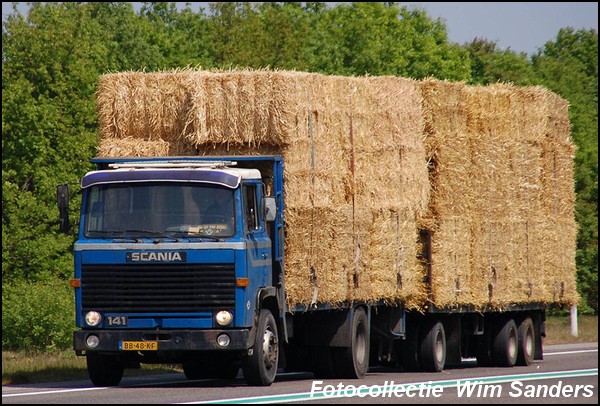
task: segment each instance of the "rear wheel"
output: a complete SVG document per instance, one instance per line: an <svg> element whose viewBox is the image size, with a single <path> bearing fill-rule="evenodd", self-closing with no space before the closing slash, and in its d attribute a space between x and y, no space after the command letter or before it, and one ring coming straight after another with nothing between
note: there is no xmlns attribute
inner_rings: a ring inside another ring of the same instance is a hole
<svg viewBox="0 0 600 406"><path fill-rule="evenodd" d="M441 372L445 366L446 354L446 341L445 332L442 323L438 321L434 321L428 325L428 327L420 345L420 361L423 371L432 372Z"/></svg>
<svg viewBox="0 0 600 406"><path fill-rule="evenodd" d="M101 354L91 352L86 355L87 368L90 379L95 386L117 386L121 381L124 371L124 364L117 356Z"/></svg>
<svg viewBox="0 0 600 406"><path fill-rule="evenodd" d="M368 319L364 309L360 307L354 310L352 318L351 333L351 347L332 347L332 352L335 369L339 378L346 378L353 379L365 377L369 364L369 338Z"/></svg>
<svg viewBox="0 0 600 406"><path fill-rule="evenodd" d="M532 364L534 358L535 344L535 335L533 323L531 318L527 317L519 324L518 331L518 350L517 365L524 366L528 366Z"/></svg>
<svg viewBox="0 0 600 406"><path fill-rule="evenodd" d="M278 369L279 352L278 333L276 322L270 310L262 309L259 316L259 320L255 342L248 356L244 361L242 366L245 379L249 385L262 386L270 386L274 380Z"/></svg>
<svg viewBox="0 0 600 406"><path fill-rule="evenodd" d="M515 365L517 361L518 349L518 334L516 325L513 319L507 319L495 335L493 341L492 352L493 360L497 366L506 367L511 367Z"/></svg>

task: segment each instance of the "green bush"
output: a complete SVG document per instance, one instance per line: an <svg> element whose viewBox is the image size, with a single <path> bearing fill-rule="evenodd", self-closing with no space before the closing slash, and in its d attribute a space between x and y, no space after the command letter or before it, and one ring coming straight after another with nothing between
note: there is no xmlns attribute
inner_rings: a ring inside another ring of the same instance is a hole
<svg viewBox="0 0 600 406"><path fill-rule="evenodd" d="M70 348L72 344L72 335L75 328L74 303L74 293L65 280L50 279L45 281L32 283L24 282L18 282L10 284L4 284L2 290L2 348L9 350L43 351L48 352Z"/></svg>

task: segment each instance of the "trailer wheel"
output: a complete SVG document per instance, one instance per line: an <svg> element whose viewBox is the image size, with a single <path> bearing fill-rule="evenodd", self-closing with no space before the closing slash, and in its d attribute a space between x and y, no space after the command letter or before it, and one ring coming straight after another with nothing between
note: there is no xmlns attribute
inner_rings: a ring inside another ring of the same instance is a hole
<svg viewBox="0 0 600 406"><path fill-rule="evenodd" d="M352 318L351 333L351 347L333 347L332 352L334 364L338 377L351 379L362 378L366 375L369 364L369 338L368 319L365 310L359 307L354 310Z"/></svg>
<svg viewBox="0 0 600 406"><path fill-rule="evenodd" d="M244 361L242 367L244 376L248 385L261 386L270 386L274 380L278 369L279 352L278 333L277 326L273 315L269 310L263 309L260 312L256 340L248 356Z"/></svg>
<svg viewBox="0 0 600 406"><path fill-rule="evenodd" d="M420 344L420 360L422 371L431 372L440 372L444 369L446 357L446 341L445 332L442 323L438 321L434 321L429 324L425 334Z"/></svg>
<svg viewBox="0 0 600 406"><path fill-rule="evenodd" d="M95 386L117 386L121 381L124 371L124 363L116 356L101 354L91 352L86 355L87 368L90 379Z"/></svg>
<svg viewBox="0 0 600 406"><path fill-rule="evenodd" d="M533 323L530 317L526 317L519 325L518 330L518 350L517 365L524 366L528 366L532 364L534 358L535 344L535 336Z"/></svg>
<svg viewBox="0 0 600 406"><path fill-rule="evenodd" d="M502 326L494 336L492 346L493 358L497 366L506 367L511 367L516 364L518 352L518 334L516 325L513 319L507 319Z"/></svg>

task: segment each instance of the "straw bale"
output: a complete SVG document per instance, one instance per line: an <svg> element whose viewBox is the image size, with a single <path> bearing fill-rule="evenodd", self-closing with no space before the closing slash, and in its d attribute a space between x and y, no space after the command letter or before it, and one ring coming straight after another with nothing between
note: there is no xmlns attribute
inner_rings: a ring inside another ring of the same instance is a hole
<svg viewBox="0 0 600 406"><path fill-rule="evenodd" d="M574 252L572 248L566 246L558 247L559 243L552 235L556 233L550 219L543 219L511 222L507 219L480 221L473 224L472 232L479 237L473 240L471 245L473 285L472 290L475 305L480 306L484 305L500 307L512 303L529 303L533 302L552 303L575 303L577 294L573 291L575 271L574 262L569 266L569 251ZM562 293L553 293L555 285L564 287ZM569 232L565 227L559 225L560 233ZM559 251L562 255L555 255Z"/></svg>
<svg viewBox="0 0 600 406"><path fill-rule="evenodd" d="M568 111L569 106L569 102L558 95L543 88L539 87L537 89L539 93L543 95L544 101L547 108L547 120L545 130L546 130L545 134L551 138L556 142L567 145L572 145L573 141L571 137L571 130Z"/></svg>
<svg viewBox="0 0 600 406"><path fill-rule="evenodd" d="M402 300L408 308L421 308L426 298L426 288L424 283L425 269L419 261L418 256L422 249L418 241L418 232L416 228L415 213L408 210L380 209L372 208L369 215L365 215L365 222L356 223L359 228L360 258L358 273L354 287L354 299L369 301L374 297L392 303L398 300Z"/></svg>
<svg viewBox="0 0 600 406"><path fill-rule="evenodd" d="M192 95L192 104L187 117L188 131L184 136L188 141L200 146L206 143L214 144L260 146L262 144L279 145L289 141L292 131L288 121L284 119L289 109L294 107L288 96L295 94L291 90L295 83L271 72L259 71L255 72L223 72L211 74L200 73L196 74L197 82L193 84Z"/></svg>
<svg viewBox="0 0 600 406"><path fill-rule="evenodd" d="M347 226L352 224L352 210L347 207L315 210L311 208L303 209L287 208L286 213L286 290L289 303L307 305L320 302L340 303L351 298L350 287L348 279L350 270L354 269L354 237L352 233L352 228Z"/></svg>
<svg viewBox="0 0 600 406"><path fill-rule="evenodd" d="M132 137L121 139L101 139L97 149L97 157L149 157L170 156L170 146L168 142L161 140L140 140Z"/></svg>
<svg viewBox="0 0 600 406"><path fill-rule="evenodd" d="M532 282L544 282L533 280L526 265L528 260L533 260L529 254L527 243L529 225L504 219L487 219L472 223L472 231L475 238L472 242L472 256L473 266L471 270L472 282L474 282L473 290L478 289L475 305L502 306L512 303L526 303L532 301Z"/></svg>
<svg viewBox="0 0 600 406"><path fill-rule="evenodd" d="M471 223L460 217L451 217L444 220L434 234L435 238L432 240L431 273L433 278L432 285L432 293L436 303L446 305L467 304L472 305L481 303L482 286L477 285L481 277L470 274L471 248Z"/></svg>
<svg viewBox="0 0 600 406"><path fill-rule="evenodd" d="M452 216L467 212L475 197L471 182L474 181L466 170L472 166L472 142L467 136L466 125L465 102L462 95L465 84L427 79L420 82L423 93L423 109L426 156L428 161L429 179L431 186L431 196L429 202L428 213L422 223L428 223L426 228L432 230L436 228L439 219L448 216Z"/></svg>
<svg viewBox="0 0 600 406"><path fill-rule="evenodd" d="M324 208L344 206L348 204L346 197L348 179L338 173L319 172L315 173L308 171L291 171L286 171L286 187L285 191L286 197L286 202L289 207L300 208Z"/></svg>
<svg viewBox="0 0 600 406"><path fill-rule="evenodd" d="M422 111L422 97L417 85L412 81L390 77L378 77L365 80L355 79L352 84L353 90L351 99L352 107L352 132L351 143L348 147L352 160L351 165L354 169L353 179L357 204L373 208L397 207L401 209L409 208L420 214L426 210L429 197L429 185L424 181L428 175L425 159Z"/></svg>
<svg viewBox="0 0 600 406"><path fill-rule="evenodd" d="M100 77L97 91L96 102L98 114L100 138L124 138L131 137L145 139L159 139L170 141L178 139L185 125L185 117L190 106L190 98L188 81L189 76L181 71L148 74L141 72L128 72L107 74Z"/></svg>
<svg viewBox="0 0 600 406"><path fill-rule="evenodd" d="M414 214L388 210L354 209L347 207L323 209L286 209L286 288L289 302L308 306L314 302L327 302L334 304L349 300L361 300L365 301L382 300L390 301L405 300L408 307L421 307L425 296L424 269L416 258L420 248L415 227Z"/></svg>
<svg viewBox="0 0 600 406"><path fill-rule="evenodd" d="M546 135L547 128L546 117L550 114L551 108L547 102L547 97L548 91L541 87L518 87L507 85L503 85L510 89L512 101L510 115L513 122L510 129L515 139L530 143L538 143L542 142Z"/></svg>

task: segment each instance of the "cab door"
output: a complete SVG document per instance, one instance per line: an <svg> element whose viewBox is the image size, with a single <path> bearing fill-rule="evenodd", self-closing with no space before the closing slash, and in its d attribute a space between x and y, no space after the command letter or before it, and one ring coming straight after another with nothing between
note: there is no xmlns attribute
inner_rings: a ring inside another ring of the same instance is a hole
<svg viewBox="0 0 600 406"><path fill-rule="evenodd" d="M270 286L272 279L272 256L271 241L268 235L260 204L262 199L261 192L262 189L260 183L249 183L243 185L243 189L244 231L246 239L248 268L248 275L255 288Z"/></svg>

